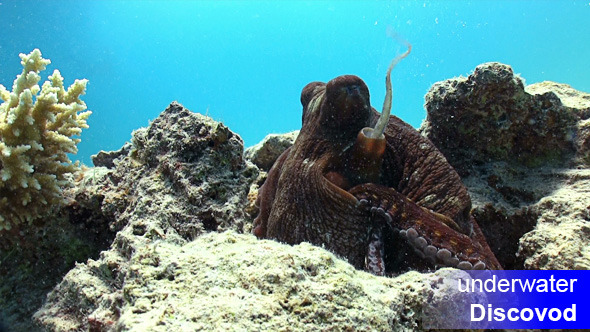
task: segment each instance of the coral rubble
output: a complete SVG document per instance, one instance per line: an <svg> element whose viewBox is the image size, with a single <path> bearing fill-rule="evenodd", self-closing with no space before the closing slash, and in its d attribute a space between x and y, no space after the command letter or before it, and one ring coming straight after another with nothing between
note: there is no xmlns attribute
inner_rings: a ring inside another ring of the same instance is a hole
<svg viewBox="0 0 590 332"><path fill-rule="evenodd" d="M77 80L65 91L61 74L56 69L40 89L38 83L41 78L39 74L51 61L42 58L40 50L36 49L27 55L20 54L23 71L16 79L11 92L0 84L0 96L4 102L0 106L0 231L11 228L15 225L31 221L56 209L63 202L62 188L71 184L66 176L78 170L78 166L70 161L67 154L77 152L77 144L80 140L71 136L80 135L82 128L88 128L86 121L91 112L85 110L87 105L79 98L84 93L87 80Z"/></svg>

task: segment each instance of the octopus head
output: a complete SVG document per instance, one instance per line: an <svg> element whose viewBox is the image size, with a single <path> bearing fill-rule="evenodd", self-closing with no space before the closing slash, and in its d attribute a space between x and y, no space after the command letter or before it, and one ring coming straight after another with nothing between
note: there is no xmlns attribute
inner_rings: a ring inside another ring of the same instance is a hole
<svg viewBox="0 0 590 332"><path fill-rule="evenodd" d="M303 128L310 126L322 133L325 138L346 139L353 139L361 129L369 125L371 118L371 110L369 90L367 86L359 77L352 75L344 75L334 78L327 83L317 82L313 82L304 87L301 96L301 101L304 110L303 115Z"/></svg>

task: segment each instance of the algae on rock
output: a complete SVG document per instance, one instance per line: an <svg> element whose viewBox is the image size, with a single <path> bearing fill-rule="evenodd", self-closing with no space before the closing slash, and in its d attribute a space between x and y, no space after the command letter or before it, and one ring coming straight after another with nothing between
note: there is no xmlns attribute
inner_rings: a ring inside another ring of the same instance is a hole
<svg viewBox="0 0 590 332"><path fill-rule="evenodd" d="M78 165L71 162L66 154L77 152L77 145L81 140L71 136L80 135L82 128L88 128L86 121L91 112L85 110L87 105L79 98L85 91L87 80L77 80L65 91L62 78L57 69L40 88L38 84L41 78L39 74L51 61L43 58L37 48L29 54L20 54L23 71L16 79L11 92L0 84L0 96L4 102L0 106L0 231L22 223L30 222L53 211L63 202L62 189L71 184L66 175L78 171Z"/></svg>

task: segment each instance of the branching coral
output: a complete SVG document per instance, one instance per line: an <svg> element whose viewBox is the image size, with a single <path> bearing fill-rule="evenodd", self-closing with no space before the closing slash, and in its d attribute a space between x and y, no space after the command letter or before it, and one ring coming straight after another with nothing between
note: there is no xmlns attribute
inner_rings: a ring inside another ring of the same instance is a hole
<svg viewBox="0 0 590 332"><path fill-rule="evenodd" d="M4 102L0 106L0 231L22 223L30 222L49 213L63 202L62 189L70 184L66 176L78 170L78 165L70 162L67 153L76 153L80 139L70 137L80 135L82 128L88 128L86 121L91 112L86 110L86 104L78 98L85 93L87 80L77 80L65 91L60 71L56 69L40 89L38 84L41 78L39 74L51 61L42 58L40 50L35 49L29 54L20 54L23 71L14 82L12 93L0 84L0 96Z"/></svg>

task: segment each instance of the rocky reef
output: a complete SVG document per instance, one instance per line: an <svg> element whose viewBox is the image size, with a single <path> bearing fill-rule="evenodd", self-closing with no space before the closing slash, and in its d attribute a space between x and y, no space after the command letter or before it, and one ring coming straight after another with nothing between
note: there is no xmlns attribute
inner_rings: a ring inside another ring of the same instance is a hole
<svg viewBox="0 0 590 332"><path fill-rule="evenodd" d="M4 319L15 330L29 330L31 322L21 323L23 317L30 316L43 302L45 295L71 269L62 282L49 296L45 308L53 308L38 314L44 329L59 330L89 329L93 323L92 314L96 311L100 312L98 321L116 320L123 299L120 286L126 281L130 259L138 249L154 242L187 243L205 232L232 230L242 233L250 231L251 219L244 213L250 183L258 176L258 169L243 158L243 144L240 138L222 124L202 115L194 113L173 102L149 127L134 131L131 143L103 158L94 158L98 166L84 169L74 181L76 185L64 192L68 202L55 217L56 221L37 231L32 229L18 237L20 245L0 251L2 266L0 277L0 320ZM62 285L75 285L85 290L81 293ZM118 264L110 263L105 271L104 263L109 258ZM71 284L66 281L72 275L78 276ZM92 258L99 262L100 270L94 267ZM88 263L74 266L75 262L84 262L89 258ZM27 289L26 293L14 291ZM49 261L49 255L57 256ZM21 274L13 272L25 269ZM91 289L100 289L96 294Z"/></svg>
<svg viewBox="0 0 590 332"><path fill-rule="evenodd" d="M222 124L173 103L147 127L134 131L132 140L119 151L99 153L94 159L95 167L85 169L75 180L76 186L65 191L68 202L44 230L25 234L20 239L40 245L0 249L0 319L8 329L33 331L190 330L240 329L245 330L412 330L424 328L425 301L436 297L447 268L433 273L410 272L390 278L377 277L358 270L326 250L304 243L293 246L255 238L250 232L255 209L251 202L271 163L292 141L293 132L286 137L270 137L248 152L245 159L241 138ZM479 65L472 75L436 83L425 97L428 116L421 129L445 155L462 176L473 200L473 211L501 263L508 268L543 269L586 269L590 267L590 201L589 136L590 96L561 84L546 82L528 86L505 65L494 63ZM40 274L44 283L35 283Z"/></svg>

